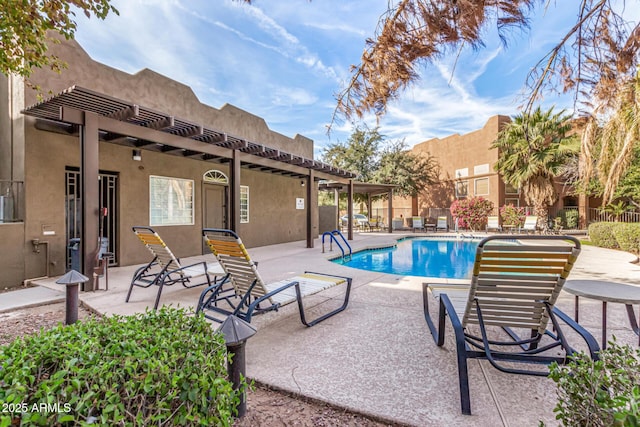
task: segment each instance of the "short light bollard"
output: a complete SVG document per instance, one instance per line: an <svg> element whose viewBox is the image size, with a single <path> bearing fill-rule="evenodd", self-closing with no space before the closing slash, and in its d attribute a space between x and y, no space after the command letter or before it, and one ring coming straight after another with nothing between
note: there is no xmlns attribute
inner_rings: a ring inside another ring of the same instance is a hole
<svg viewBox="0 0 640 427"><path fill-rule="evenodd" d="M246 340L253 336L257 331L252 325L234 315L229 315L218 330L223 334L227 348L227 353L234 353L227 366L228 374L234 390L238 390L241 385L241 377L245 377L245 370L246 366L245 357L245 346ZM238 408L238 418L243 417L246 412L246 391L243 391Z"/></svg>
<svg viewBox="0 0 640 427"><path fill-rule="evenodd" d="M69 325L75 323L78 319L78 298L79 284L84 283L89 281L89 278L74 270L71 270L55 282L58 284L66 285L66 315L65 324Z"/></svg>

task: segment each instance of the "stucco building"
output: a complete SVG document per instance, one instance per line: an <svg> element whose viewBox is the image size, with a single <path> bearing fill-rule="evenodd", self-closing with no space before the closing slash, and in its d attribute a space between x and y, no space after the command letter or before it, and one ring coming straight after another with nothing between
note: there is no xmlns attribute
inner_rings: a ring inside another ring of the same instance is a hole
<svg viewBox="0 0 640 427"><path fill-rule="evenodd" d="M65 41L51 47L51 51L69 65L61 74L41 69L34 71L31 82L42 87L44 101L19 78L0 75L0 252L0 287L13 287L30 278L60 275L74 266L90 277L99 248L113 253L111 265L131 265L148 261L149 254L130 230L135 224L155 227L179 258L203 253L201 229L205 227L229 227L239 232L247 246L258 246L306 239L309 247L318 233L317 182L323 178L347 184L355 175L313 160L313 141L299 134L291 138L270 130L263 119L229 104L218 109L202 104L189 87L147 69L131 75L92 60L75 41Z"/></svg>
<svg viewBox="0 0 640 427"><path fill-rule="evenodd" d="M465 134L455 134L442 138L434 138L415 145L411 151L415 154L429 154L434 157L439 167L439 180L437 184L427 187L416 197L395 197L393 201L394 217L420 216L434 220L436 216L449 215L448 210L454 200L469 197L480 196L493 202L495 209L494 214L498 215L498 208L506 204L523 207L527 207L523 195L519 189L505 183L494 168L499 156L498 149L492 149L491 145L504 125L510 122L509 116L498 115L490 118L482 128ZM584 225L587 206L587 197L578 197L571 194L571 188L558 181L555 186L559 196L558 201L549 209L551 217L564 208L578 209ZM383 212L387 202L378 202L375 206ZM453 221L449 217L450 225L453 229ZM410 226L407 219L404 226Z"/></svg>

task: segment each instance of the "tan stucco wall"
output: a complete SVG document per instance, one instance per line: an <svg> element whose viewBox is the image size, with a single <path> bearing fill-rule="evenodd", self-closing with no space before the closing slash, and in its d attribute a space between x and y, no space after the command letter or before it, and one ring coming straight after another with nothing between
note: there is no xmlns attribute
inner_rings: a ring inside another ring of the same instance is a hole
<svg viewBox="0 0 640 427"><path fill-rule="evenodd" d="M418 198L418 214L424 215L428 208L448 208L455 199L455 170L468 168L468 176L460 179L469 181L469 196L474 196L474 183L476 179L489 177L489 193L481 196L493 202L496 208L503 204L504 198L504 185L493 168L498 158L498 151L489 147L495 139L502 126L511 120L506 116L492 116L482 128L463 135L455 134L441 139L435 138L416 145L412 150L415 154L428 153L435 157L440 167L440 182L427 188ZM489 164L489 173L474 175L474 166ZM396 202L394 198L394 207Z"/></svg>
<svg viewBox="0 0 640 427"><path fill-rule="evenodd" d="M194 180L194 208L195 224L182 226L158 226L154 227L179 258L202 254L201 238L202 220L202 177L205 172L214 169L229 174L227 165L189 159L148 151L143 153L141 163L131 160L131 148L102 142L100 146L100 170L119 173L119 208L118 214L119 242L117 249L120 265L138 264L149 260L150 255L131 231L133 225L149 225L149 175L156 175ZM66 166L79 167L78 138L38 130L30 125L27 129L27 190L27 219L25 224L26 246L30 246L31 239L37 238L48 241L50 246L51 275L63 274L65 270L66 245L65 226L65 186L64 175ZM248 247L258 246L306 239L306 211L296 209L296 198L304 198L306 203L306 187L302 187L299 179L263 172L241 169L241 185L249 185L249 223L240 224L239 233ZM25 251L26 278L44 275L44 257L29 251ZM43 236L43 227L56 232L55 236Z"/></svg>
<svg viewBox="0 0 640 427"><path fill-rule="evenodd" d="M313 140L299 135L290 138L269 129L264 119L226 103L219 109L201 103L190 87L148 69L144 69L133 75L118 70L92 60L76 41L72 40L49 46L51 53L57 55L69 65L61 74L42 69L33 72L32 81L40 85L45 93L50 91L55 94L74 85L97 91L183 119L226 132L228 134L309 158L313 158ZM26 105L33 105L37 100L35 91L29 90L26 93Z"/></svg>
<svg viewBox="0 0 640 427"><path fill-rule="evenodd" d="M0 223L0 255L1 253L0 265L2 269L0 276L0 289L16 287L21 285L24 278L24 253L27 248L23 243L25 241L24 236L24 223ZM46 256L43 250L42 256Z"/></svg>
<svg viewBox="0 0 640 427"><path fill-rule="evenodd" d="M1 250L18 247L11 256L0 259L0 268L12 271L1 284L42 276L48 271L44 249L39 254L33 251L32 239L46 241L50 250L49 274L63 275L66 265L67 239L65 227L65 168L80 166L79 137L35 129L35 119L20 114L12 119L9 111L18 111L37 102L36 93L28 89L11 98L11 82L0 76L0 155L0 180L8 178L10 167L14 170L14 179L25 180L25 223L0 230ZM263 119L229 104L218 109L202 104L189 87L149 70L131 75L93 61L74 40L52 47L51 51L70 65L61 75L44 70L35 70L31 81L41 86L45 92L57 93L74 85L81 86L147 107L251 141L313 159L313 141L300 135L290 138L270 130ZM202 174L213 169L229 174L228 164L201 161L143 150L141 162L133 161L131 147L101 142L99 146L99 169L118 174L118 239L116 249L120 266L147 262L151 256L131 231L133 225L149 225L149 175L194 179L194 225L172 226L155 227L177 256L182 257L202 254ZM251 247L306 239L307 211L296 209L296 198L305 198L305 209L309 204L306 191L299 178L241 168L240 184L249 186L249 223L241 223L238 230L246 245ZM43 235L45 229L55 235ZM13 157L11 161L6 160L10 152ZM312 232L317 235L317 226Z"/></svg>

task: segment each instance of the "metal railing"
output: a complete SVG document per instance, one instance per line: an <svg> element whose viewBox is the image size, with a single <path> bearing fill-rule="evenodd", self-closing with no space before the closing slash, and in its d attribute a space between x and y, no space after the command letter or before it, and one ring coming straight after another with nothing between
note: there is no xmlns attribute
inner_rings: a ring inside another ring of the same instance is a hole
<svg viewBox="0 0 640 427"><path fill-rule="evenodd" d="M636 223L640 222L640 212L624 212L619 214L615 214L607 211L601 208L588 208L588 222L617 222Z"/></svg>
<svg viewBox="0 0 640 427"><path fill-rule="evenodd" d="M333 251L333 243L334 241L341 251L343 260L347 256L350 258L352 254L352 249L348 242L342 233L338 230L334 230L332 231L327 231L322 234L322 253L325 253L325 237L327 236L329 237L330 251ZM348 249L348 254L346 254L345 250L341 244L335 236L340 236L343 242Z"/></svg>
<svg viewBox="0 0 640 427"><path fill-rule="evenodd" d="M19 222L24 220L24 181L0 180L0 223Z"/></svg>

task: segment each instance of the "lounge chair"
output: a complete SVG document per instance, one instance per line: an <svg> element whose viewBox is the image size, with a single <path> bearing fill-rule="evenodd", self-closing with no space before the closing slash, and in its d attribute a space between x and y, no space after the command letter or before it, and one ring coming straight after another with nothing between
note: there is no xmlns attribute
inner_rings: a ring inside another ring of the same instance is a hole
<svg viewBox="0 0 640 427"><path fill-rule="evenodd" d="M153 258L148 264L137 269L134 274L125 301L129 301L134 286L145 288L155 285L159 286L154 306L154 310L158 308L163 287L179 283L188 288L205 285L211 285L218 282L217 276L222 276L226 273L219 264L202 262L183 266L159 235L151 227L139 226L133 226L133 231L149 251L153 254ZM214 279L210 280L213 275Z"/></svg>
<svg viewBox="0 0 640 427"><path fill-rule="evenodd" d="M228 275L228 279L236 292L230 296L220 291L225 283L220 283L210 286L202 292L198 303L197 312L204 311L207 318L216 321L221 319L207 313L209 311L225 316L233 314L250 323L254 314L275 310L286 304L297 301L299 310L300 319L303 324L310 327L346 309L349 299L352 282L351 278L327 274L309 272L287 279L271 283L265 283L240 238L234 231L222 229L203 229L204 240ZM341 306L311 321L306 320L302 298L340 284L346 284L345 296Z"/></svg>
<svg viewBox="0 0 640 427"><path fill-rule="evenodd" d="M575 331L584 339L592 358L596 359L599 348L595 339L583 328L554 306L567 277L580 251L580 242L573 237L547 236L491 236L483 239L478 246L470 285L447 285L423 284L423 299L425 318L434 340L439 347L445 344L445 320L448 315L453 328L455 336L462 413L471 414L467 361L472 358L485 359L498 370L509 373L548 376L548 369L531 369L532 364L564 363L574 351L567 341L559 320ZM439 313L436 327L429 312L430 296L439 301ZM497 243L501 239L535 239L544 241L524 244ZM529 337L523 339L511 328L518 328ZM550 319L553 326L553 332L546 330ZM497 331L492 330L489 338L490 327L502 327ZM561 242L569 239L571 244Z"/></svg>
<svg viewBox="0 0 640 427"><path fill-rule="evenodd" d="M412 217L412 227L414 232L417 230L421 230L426 231L424 226L422 217L417 216L413 216L415 217Z"/></svg>
<svg viewBox="0 0 640 427"><path fill-rule="evenodd" d="M446 216L440 216L437 218L436 231L441 230L447 231L449 230L447 218Z"/></svg>
<svg viewBox="0 0 640 427"><path fill-rule="evenodd" d="M530 232L535 233L537 230L537 221L538 217L536 216L525 216L525 221L522 227L519 228L519 232L527 232L527 234Z"/></svg>
<svg viewBox="0 0 640 427"><path fill-rule="evenodd" d="M499 217L497 216L489 216L487 219L487 224L486 229L487 233L492 230L497 230L495 231L502 232L502 228L499 224Z"/></svg>

